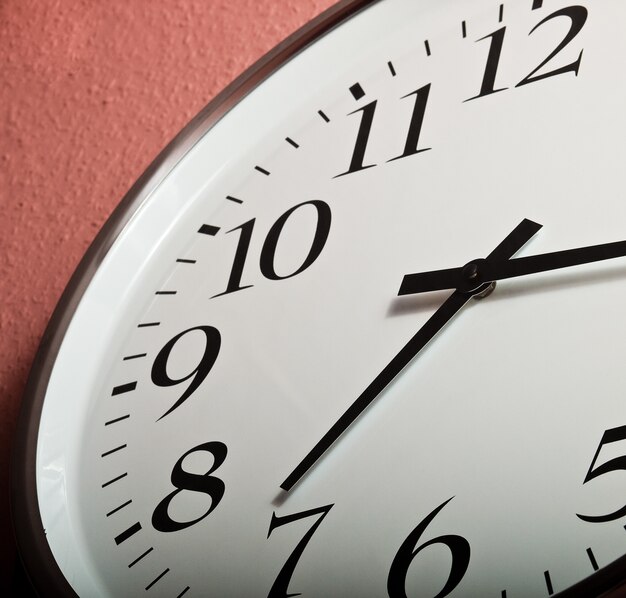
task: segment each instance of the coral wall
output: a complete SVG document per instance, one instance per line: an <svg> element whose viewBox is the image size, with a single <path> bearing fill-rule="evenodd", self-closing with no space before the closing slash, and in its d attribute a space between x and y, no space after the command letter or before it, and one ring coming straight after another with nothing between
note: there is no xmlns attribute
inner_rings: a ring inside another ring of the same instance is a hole
<svg viewBox="0 0 626 598"><path fill-rule="evenodd" d="M30 364L50 314L82 254L121 197L162 148L192 116L239 73L294 30L334 2L331 0L38 0L0 0L0 595L12 579L16 553L10 526L8 496L10 449L17 415Z"/></svg>

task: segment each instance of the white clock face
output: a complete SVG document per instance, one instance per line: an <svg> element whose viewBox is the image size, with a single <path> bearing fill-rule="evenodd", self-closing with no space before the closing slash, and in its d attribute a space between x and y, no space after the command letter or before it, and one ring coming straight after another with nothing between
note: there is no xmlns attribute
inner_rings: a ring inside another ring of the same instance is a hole
<svg viewBox="0 0 626 598"><path fill-rule="evenodd" d="M469 301L384 389L367 390L455 289L396 296L404 275L460 266L490 254L526 218L541 225L496 262L626 239L626 199L623 195L626 83L624 75L626 4L617 0L519 0L502 4L488 0L382 0L352 17L280 68L195 142L144 200L101 261L72 318L50 375L37 441L37 493L46 539L64 577L80 596L268 596L548 596L568 589L626 554L626 370L626 257L502 280L488 298ZM321 441L365 391L371 400L331 441ZM326 442L314 464L304 457Z"/></svg>

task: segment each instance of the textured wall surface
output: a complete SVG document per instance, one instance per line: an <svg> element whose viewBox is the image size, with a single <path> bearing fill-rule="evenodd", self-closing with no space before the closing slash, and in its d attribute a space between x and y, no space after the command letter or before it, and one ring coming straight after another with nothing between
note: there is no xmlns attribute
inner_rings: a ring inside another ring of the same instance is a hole
<svg viewBox="0 0 626 598"><path fill-rule="evenodd" d="M123 195L168 141L225 85L282 39L331 4L333 0L83 0L0 0L0 477L0 589L10 581L15 560L8 501L10 446L27 374L43 330L62 291L87 246Z"/></svg>

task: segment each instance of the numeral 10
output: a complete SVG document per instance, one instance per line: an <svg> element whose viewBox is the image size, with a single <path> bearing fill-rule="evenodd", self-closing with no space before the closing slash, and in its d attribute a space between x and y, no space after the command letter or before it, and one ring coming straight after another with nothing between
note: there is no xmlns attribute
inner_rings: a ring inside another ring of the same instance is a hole
<svg viewBox="0 0 626 598"><path fill-rule="evenodd" d="M314 200L296 205L285 212L271 227L263 244L260 256L260 270L264 277L270 280L284 280L295 276L303 272L313 264L322 252L329 235L332 217L330 207L324 201ZM315 208L317 215L317 220L312 242L308 254L302 263L295 271L282 275L276 272L275 259L278 245L284 226L293 214L306 206L311 206ZM241 231L233 263L226 290L212 297L219 297L254 286L242 284L243 271L245 266L254 229L256 219L252 219L227 232Z"/></svg>

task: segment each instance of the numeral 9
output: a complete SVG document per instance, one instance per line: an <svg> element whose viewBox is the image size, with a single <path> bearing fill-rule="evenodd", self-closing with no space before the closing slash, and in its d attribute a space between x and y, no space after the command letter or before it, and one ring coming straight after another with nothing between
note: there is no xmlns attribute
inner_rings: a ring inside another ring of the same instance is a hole
<svg viewBox="0 0 626 598"><path fill-rule="evenodd" d="M179 398L159 419L163 418L175 410L193 394L202 383L211 370L218 356L221 344L221 335L216 328L209 326L199 326L183 331L166 343L157 356L152 367L151 376L152 381L155 385L163 387L175 386L191 379L191 382ZM181 338L196 331L202 332L206 338L204 351L194 369L186 375L178 379L171 378L167 371L168 364L172 351Z"/></svg>

